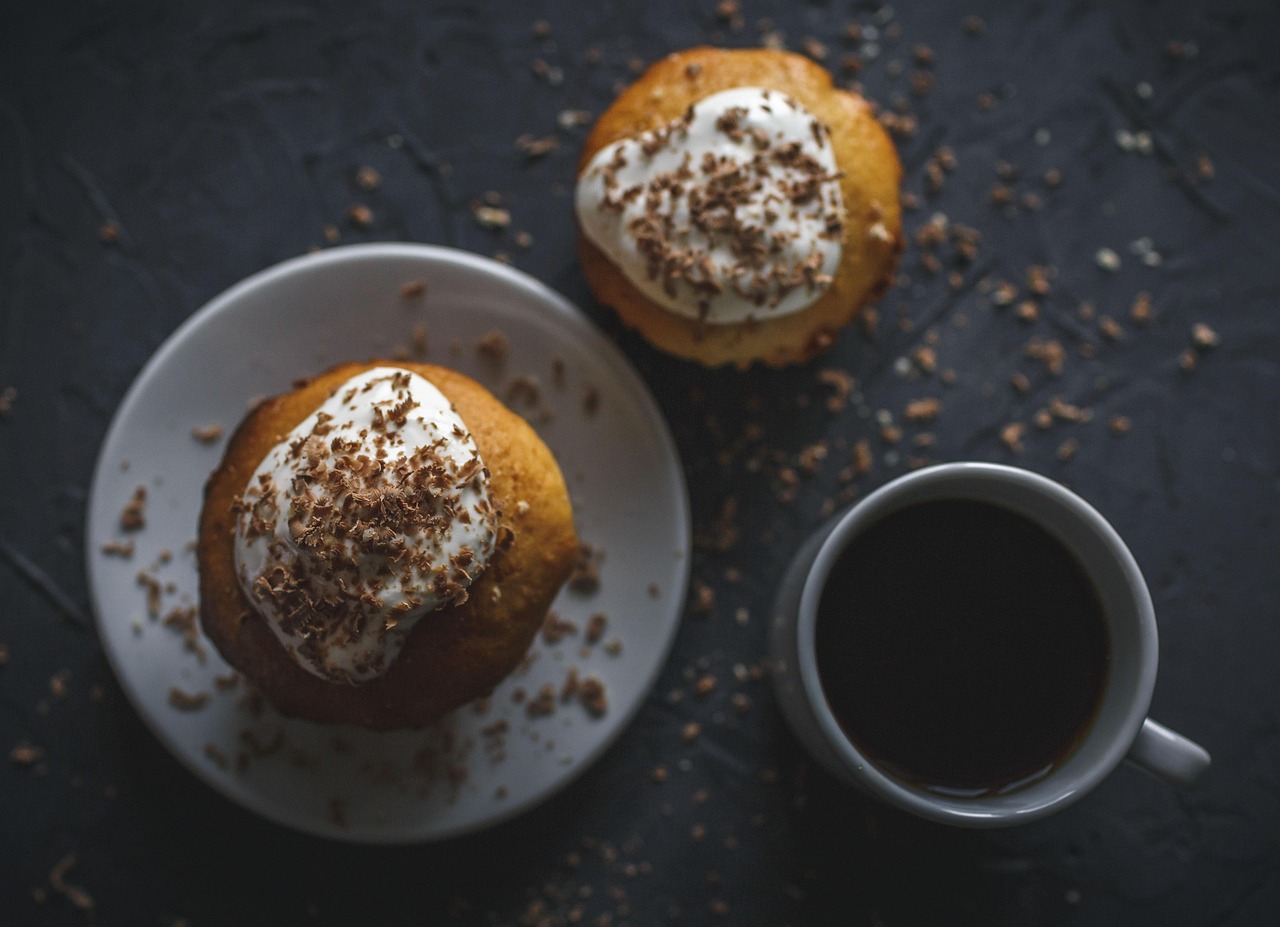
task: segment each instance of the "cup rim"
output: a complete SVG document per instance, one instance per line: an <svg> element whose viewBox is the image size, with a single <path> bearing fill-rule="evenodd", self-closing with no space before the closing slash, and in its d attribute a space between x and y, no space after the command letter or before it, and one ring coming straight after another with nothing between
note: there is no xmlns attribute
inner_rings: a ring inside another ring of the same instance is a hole
<svg viewBox="0 0 1280 927"><path fill-rule="evenodd" d="M1157 628L1149 591L1133 555L1113 527L1092 505L1060 483L1023 468L984 462L956 462L933 465L901 476L883 485L840 515L820 546L802 587L798 611L798 673L807 700L827 743L863 786L884 800L936 822L977 827L994 827L1036 820L1065 807L1087 794L1119 765L1136 738L1148 712L1158 665ZM924 486L954 483L959 490L966 485L1010 483L1042 494L1093 531L1121 569L1133 601L1141 644L1136 665L1129 668L1136 681L1136 694L1097 760L1082 773L1067 781L1053 775L1021 788L989 797L953 798L928 791L889 775L863 755L844 733L826 699L817 670L815 635L818 607L833 566L851 539L888 510L894 501Z"/></svg>

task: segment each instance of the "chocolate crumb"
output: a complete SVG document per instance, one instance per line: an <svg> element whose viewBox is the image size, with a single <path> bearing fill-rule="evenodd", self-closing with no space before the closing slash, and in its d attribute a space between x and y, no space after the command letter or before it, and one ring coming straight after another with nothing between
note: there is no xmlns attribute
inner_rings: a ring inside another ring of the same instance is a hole
<svg viewBox="0 0 1280 927"><path fill-rule="evenodd" d="M553 610L549 610L544 620L541 630L541 635L544 642L553 645L559 643L565 636L577 634L578 628L576 624L560 617L558 613Z"/></svg>
<svg viewBox="0 0 1280 927"><path fill-rule="evenodd" d="M832 394L826 398L826 409L832 413L838 413L846 407L856 384L854 378L846 371L834 368L824 368L818 372L817 377L820 382L832 388Z"/></svg>
<svg viewBox="0 0 1280 927"><path fill-rule="evenodd" d="M557 137L553 135L539 137L526 133L519 136L515 141L515 148L530 159L540 158L556 150L560 144Z"/></svg>
<svg viewBox="0 0 1280 927"><path fill-rule="evenodd" d="M486 360L497 364L502 362L506 359L509 349L509 342L505 334L498 331L490 331L481 337L476 346L477 352Z"/></svg>
<svg viewBox="0 0 1280 927"><path fill-rule="evenodd" d="M19 766L33 766L44 759L44 751L39 747L30 744L25 741L21 741L10 750L9 757L12 764Z"/></svg>
<svg viewBox="0 0 1280 927"><path fill-rule="evenodd" d="M1151 320L1152 314L1152 298L1150 294L1144 291L1137 293L1130 309L1130 317L1133 322L1140 325L1145 324Z"/></svg>
<svg viewBox="0 0 1280 927"><path fill-rule="evenodd" d="M401 284L399 291L401 297L405 299L415 299L424 295L427 289L427 285L425 281L419 280L413 280Z"/></svg>
<svg viewBox="0 0 1280 927"><path fill-rule="evenodd" d="M212 443L218 440L222 435L224 431L223 426L217 423L209 423L211 424L200 426L195 426L192 430L192 437L196 440L202 443Z"/></svg>
<svg viewBox="0 0 1280 927"><path fill-rule="evenodd" d="M1192 333L1192 340L1195 347L1201 350L1208 350L1217 346L1220 341L1219 335L1208 325L1204 323L1197 323L1193 326Z"/></svg>
<svg viewBox="0 0 1280 927"><path fill-rule="evenodd" d="M158 579L144 570L139 572L136 577L137 583L145 588L148 613L150 617L155 618L159 616L162 594L162 585Z"/></svg>
<svg viewBox="0 0 1280 927"><path fill-rule="evenodd" d="M604 715L608 709L607 691L602 681L594 674L582 680L578 687L577 696L579 701L593 717L599 717Z"/></svg>
<svg viewBox="0 0 1280 927"><path fill-rule="evenodd" d="M1015 453L1021 453L1023 449L1022 440L1026 427L1023 423L1016 422L1005 425L1000 432L1000 439L1009 449Z"/></svg>
<svg viewBox="0 0 1280 927"><path fill-rule="evenodd" d="M586 594L593 593L598 590L600 583L598 560L599 556L590 545L584 543L579 546L577 558L568 581L569 588L576 592Z"/></svg>
<svg viewBox="0 0 1280 927"><path fill-rule="evenodd" d="M76 854L67 852L51 869L49 875L49 885L54 892L64 897L72 906L81 911L93 911L96 907L96 903L90 894L82 888L66 881L66 876L76 864Z"/></svg>
<svg viewBox="0 0 1280 927"><path fill-rule="evenodd" d="M366 229L372 226L374 218L372 210L367 206L363 204L356 203L351 205L346 212L346 218L350 223L358 228Z"/></svg>
<svg viewBox="0 0 1280 927"><path fill-rule="evenodd" d="M510 225L511 217L509 210L501 207L477 203L473 203L471 208L474 219L482 228L493 230L502 230Z"/></svg>
<svg viewBox="0 0 1280 927"><path fill-rule="evenodd" d="M548 683L541 686L534 698L528 701L525 708L527 716L531 718L545 717L555 713L557 702L557 693L554 685Z"/></svg>
<svg viewBox="0 0 1280 927"><path fill-rule="evenodd" d="M695 613L702 614L708 614L712 609L715 602L715 594L714 589L705 583L697 582L694 588L694 601L693 606Z"/></svg>
<svg viewBox="0 0 1280 927"><path fill-rule="evenodd" d="M120 519L120 525L123 531L137 531L145 527L145 511L147 496L147 490L145 486L139 485L122 511Z"/></svg>
<svg viewBox="0 0 1280 927"><path fill-rule="evenodd" d="M102 553L113 556L119 556L125 558L131 557L135 549L135 543L131 540L115 540L113 541L104 542L99 546Z"/></svg>
<svg viewBox="0 0 1280 927"><path fill-rule="evenodd" d="M171 687L168 694L168 704L181 711L194 711L204 708L210 698L208 692L189 693L177 687Z"/></svg>
<svg viewBox="0 0 1280 927"><path fill-rule="evenodd" d="M941 409L941 402L936 398L931 397L909 402L905 410L905 416L909 422L927 422L936 419Z"/></svg>
<svg viewBox="0 0 1280 927"><path fill-rule="evenodd" d="M1122 339L1125 334L1121 325L1109 316L1104 315L1098 319L1099 330L1104 337L1111 341L1118 341Z"/></svg>
<svg viewBox="0 0 1280 927"><path fill-rule="evenodd" d="M603 613L595 613L589 617L585 633L584 638L587 643L593 645L599 642L603 635L607 627L607 616Z"/></svg>

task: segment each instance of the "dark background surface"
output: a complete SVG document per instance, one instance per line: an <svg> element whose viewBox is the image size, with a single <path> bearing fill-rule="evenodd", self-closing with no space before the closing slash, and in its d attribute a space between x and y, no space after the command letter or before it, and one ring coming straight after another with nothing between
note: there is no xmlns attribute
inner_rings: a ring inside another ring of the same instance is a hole
<svg viewBox="0 0 1280 927"><path fill-rule="evenodd" d="M715 3L377 3L85 3L8 9L0 33L0 391L10 388L0 445L0 923L173 925L355 923L1262 925L1280 923L1280 166L1280 14L1275 4L1155 3L743 4L741 25L717 14ZM259 820L197 782L146 730L112 679L93 630L84 575L83 514L95 452L124 390L166 336L203 303L247 274L325 243L330 223L341 239L436 242L509 259L580 304L631 357L666 412L685 462L699 540L693 579L715 593L708 614L689 607L670 662L639 717L595 768L544 806L486 833L436 846L372 850L303 837ZM1215 765L1183 794L1126 767L1061 816L1012 831L964 832L924 823L855 797L807 761L783 725L765 683L733 670L762 660L767 602L789 554L830 508L926 460L1011 461L1063 481L1095 504L1127 539L1149 581L1159 617L1163 658L1152 714L1207 746ZM829 67L917 125L897 138L916 208L905 214L910 237L937 212L982 234L974 260L959 260L955 246L909 247L874 333L850 329L824 357L784 372L704 371L656 354L592 302L576 264L570 194L583 129L558 126L562 110L601 111L639 64L694 43L803 45L820 40ZM469 205L496 190L513 221L502 233L480 227ZM841 410L828 409L830 368L856 376L859 394ZM1035 422L1055 397L1092 411L1090 421ZM869 440L875 464L851 482L841 475L858 440ZM1060 375L1026 352L1034 338L1066 348ZM514 146L523 133L558 138L556 151L532 160ZM907 403L932 396L943 404L936 421L908 421ZM1028 266L1051 267L1047 294L1029 294ZM709 671L721 682L707 698L693 698L691 680ZM1138 292L1151 294L1152 319L1140 325L1130 310ZM372 193L352 181L366 164L384 178ZM875 41L845 39L848 22L877 28ZM346 220L353 202L373 210L368 229ZM1217 346L1194 345L1197 322L1217 332ZM1010 422L1026 425L1016 449L1001 438ZM940 145L955 153L952 170L935 168ZM1120 268L1101 268L1098 249L1114 249ZM1003 281L1017 290L1013 306L997 305ZM692 744L679 735L688 720L703 725ZM1016 305L1031 298L1037 318L1021 321ZM849 52L864 59L857 76L841 66Z"/></svg>

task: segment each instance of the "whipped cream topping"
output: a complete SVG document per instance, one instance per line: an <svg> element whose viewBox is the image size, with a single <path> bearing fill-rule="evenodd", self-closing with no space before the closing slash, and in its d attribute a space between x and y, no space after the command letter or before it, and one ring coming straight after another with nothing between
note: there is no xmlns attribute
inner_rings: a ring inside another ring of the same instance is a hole
<svg viewBox="0 0 1280 927"><path fill-rule="evenodd" d="M425 378L406 370L381 366L352 377L268 453L247 484L238 511L235 552L240 585L280 642L303 668L327 680L356 684L383 674L398 654L410 629L425 615L440 607L463 603L499 539L498 517L488 494L489 475L469 431L447 398Z"/></svg>
<svg viewBox="0 0 1280 927"><path fill-rule="evenodd" d="M760 88L742 87L713 94L695 103L680 119L600 149L583 171L576 189L576 210L583 232L645 296L674 313L710 324L733 324L801 311L817 300L828 287L840 263L844 211L838 171L827 127L791 96Z"/></svg>

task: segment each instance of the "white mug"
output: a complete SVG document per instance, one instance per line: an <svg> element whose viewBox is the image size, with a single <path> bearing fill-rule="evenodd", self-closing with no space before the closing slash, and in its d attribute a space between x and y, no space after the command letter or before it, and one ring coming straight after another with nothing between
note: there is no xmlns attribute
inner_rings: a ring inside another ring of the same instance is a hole
<svg viewBox="0 0 1280 927"><path fill-rule="evenodd" d="M1039 819L1083 797L1125 760L1177 786L1189 785L1210 765L1205 749L1147 717L1157 670L1157 628L1149 592L1132 554L1109 523L1084 500L1056 482L1025 470L987 463L949 463L922 469L893 480L834 518L796 553L782 582L771 619L769 660L776 697L791 728L810 753L835 776L889 803L932 820L969 827L998 827ZM972 796L942 794L906 780L871 762L845 734L824 695L815 652L815 630L821 597L840 555L862 531L885 516L913 504L938 499L965 499L996 504L1038 524L1065 545L1091 578L1102 606L1111 650L1108 676L1095 717L1074 749L1042 778L1007 790Z"/></svg>

